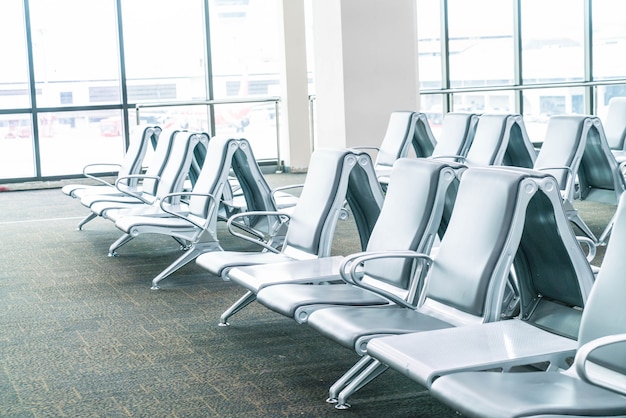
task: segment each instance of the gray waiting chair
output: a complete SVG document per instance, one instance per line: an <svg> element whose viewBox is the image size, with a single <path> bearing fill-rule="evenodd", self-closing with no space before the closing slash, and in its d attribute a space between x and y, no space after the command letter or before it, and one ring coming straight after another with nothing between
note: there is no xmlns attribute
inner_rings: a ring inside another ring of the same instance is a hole
<svg viewBox="0 0 626 418"><path fill-rule="evenodd" d="M183 245L184 253L152 280L152 289L159 289L159 282L203 253L211 251L222 251L217 234L217 228L219 201L227 184L234 154L238 152L251 152L248 140L220 137L209 140L205 161L197 180L191 191L182 191L163 196L158 202L158 210L141 211L132 209L111 211L106 215L115 221L115 226L124 233L109 249L110 255L116 255L118 249L136 237L145 234L157 234L170 236Z"/></svg>
<svg viewBox="0 0 626 418"><path fill-rule="evenodd" d="M481 114L476 125L474 136L465 155L454 155L446 157L456 157L462 163L470 167L493 166L511 166L527 168L532 168L536 157L536 152L527 134L522 116L518 114ZM442 155L437 158L445 158L447 155Z"/></svg>
<svg viewBox="0 0 626 418"><path fill-rule="evenodd" d="M428 121L425 114L412 111L395 111L391 113L385 135L379 147L356 146L352 148L361 150L370 149L375 149L377 152L374 164L374 167L378 177L388 177L394 163L399 158L407 157L412 149L415 157L428 157L432 154L437 142L432 132Z"/></svg>
<svg viewBox="0 0 626 418"><path fill-rule="evenodd" d="M142 171L145 156L150 146L155 150L161 132L161 128L153 125L138 125L133 130L130 140L129 146L125 153L124 158L121 164L101 163L93 163L88 165L83 168L83 175L87 178L94 180L97 185L77 184L69 184L62 187L62 192L70 197L79 198L89 194L100 194L109 193L118 194L119 192L114 185L102 178L91 174L95 170L113 170L117 172L117 177L138 174ZM127 186L132 187L136 186L136 181L131 181Z"/></svg>
<svg viewBox="0 0 626 418"><path fill-rule="evenodd" d="M273 264L296 260L309 260L331 256L332 242L337 222L342 213L346 199L353 211L361 239L362 245L366 245L373 224L378 216L384 197L368 154L354 150L325 148L316 150L312 156L306 180L297 204L290 215L278 213L289 221L284 242L280 250L256 241L261 247L263 251L255 252L221 251L204 254L197 259L196 263L214 275L230 280L247 289L244 295L222 314L219 325L228 325L227 319L256 300L256 287L246 282L239 282L228 273L234 267L263 264ZM228 222L233 222L237 217L254 215L263 216L267 215L276 216L274 212L253 212L249 214L234 215Z"/></svg>
<svg viewBox="0 0 626 418"><path fill-rule="evenodd" d="M588 300L583 310L575 357L572 366L563 370L543 372L507 373L470 371L450 374L437 378L430 388L432 395L468 417L494 418L498 417L559 416L587 416L626 417L626 370L624 366L626 362L626 306L623 302L626 286L623 273L626 268L626 197L621 196L614 225L614 235L608 246L601 268ZM515 340L519 344L538 345L542 340Z"/></svg>
<svg viewBox="0 0 626 418"><path fill-rule="evenodd" d="M448 193L456 191L456 187L450 187L461 178L466 166L429 159L401 158L394 163L390 182L382 209L365 252L350 255L345 259L357 259L365 254L381 252L414 251L429 254L438 232L442 237L445 233L441 222L446 204L453 204ZM303 323L312 311L332 305L388 305L389 300L366 289L341 281L338 267L333 273L339 283L323 286L313 286L306 284L316 280L313 275L319 270L309 264L296 262L280 266L281 276L269 266L252 266L232 270L230 276L244 280L245 275L251 276L248 280L266 284L258 286L257 301L272 310ZM366 262L362 274L368 278L362 278L372 286L382 287L413 303L412 297L420 293L421 283L411 279L416 278L412 259L391 257ZM266 275L266 280L261 279L261 275ZM326 279L331 275L325 272Z"/></svg>
<svg viewBox="0 0 626 418"><path fill-rule="evenodd" d="M463 175L451 219L434 260L425 254L399 255L414 258L431 267L426 271L424 289L415 305L392 293L373 288L360 279L357 268L359 264L382 255L363 256L351 262L349 281L385 296L392 303L383 306L353 307L330 307L316 310L310 314L307 324L325 336L355 351L363 357L329 389L329 402L335 402L338 408L348 408L347 398L388 368L366 353L369 343L386 335L408 334L499 321L503 310L502 302L512 267L516 271L524 266L512 264L528 230L541 229L539 223L561 210L560 196L553 176L526 169L509 167L469 167ZM588 263L575 239L571 245L562 245L558 250L570 252L581 256L583 262ZM565 233L572 233L565 221Z"/></svg>
<svg viewBox="0 0 626 418"><path fill-rule="evenodd" d="M174 130L164 132L154 153L153 160L145 174L138 174L119 177L115 185L120 195L109 195L91 194L81 198L81 204L90 209L91 213L80 222L79 229L93 219L100 217L114 221L123 214L129 214L128 210L133 209L136 213L148 211L159 212L158 203L164 196L170 193L182 191L191 171L197 149L206 150L210 137L205 133ZM141 180L141 190L126 187L130 180Z"/></svg>

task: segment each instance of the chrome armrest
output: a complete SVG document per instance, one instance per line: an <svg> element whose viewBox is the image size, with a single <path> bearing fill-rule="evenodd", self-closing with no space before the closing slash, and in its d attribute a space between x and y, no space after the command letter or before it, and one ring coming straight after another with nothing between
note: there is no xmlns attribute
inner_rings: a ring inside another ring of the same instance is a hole
<svg viewBox="0 0 626 418"><path fill-rule="evenodd" d="M248 212L244 212L232 215L227 221L227 227L229 232L234 236L253 243L260 246L269 251L276 253L280 253L280 251L263 241L261 237L257 236L254 238L248 235L245 235L235 230L235 228L242 229L235 221L239 218L253 216L273 216L278 218L282 225L290 220L290 216L288 214L276 211L250 211ZM242 228L248 232L250 232L247 228Z"/></svg>
<svg viewBox="0 0 626 418"><path fill-rule="evenodd" d="M90 168L97 167L116 167L118 172L122 165L115 163L93 163L87 165L83 167L83 171L82 172L84 176L102 184L114 187L114 185L103 179L93 175L88 172Z"/></svg>
<svg viewBox="0 0 626 418"><path fill-rule="evenodd" d="M461 163L465 163L466 161L466 157L461 155L456 155L450 154L452 155L444 155L432 156L428 158L435 159L454 159L456 162Z"/></svg>
<svg viewBox="0 0 626 418"><path fill-rule="evenodd" d="M626 334L615 334L595 339L583 345L578 349L572 366L580 378L585 382L602 387L626 396L626 376L619 372L604 367L595 363L588 358L595 350L610 345L620 343L626 343Z"/></svg>
<svg viewBox="0 0 626 418"><path fill-rule="evenodd" d="M591 239L587 237L581 236L576 236L577 241L581 244L585 245L587 248L586 257L588 262L589 261L590 262L595 258L597 250L597 243L595 242Z"/></svg>
<svg viewBox="0 0 626 418"><path fill-rule="evenodd" d="M153 179L158 182L161 179L157 176L154 176L138 174L131 175L123 176L118 178L115 183L115 187L122 193L137 199L147 204L151 204L154 203L144 197L139 193L135 190L128 187L126 180L131 179Z"/></svg>
<svg viewBox="0 0 626 418"><path fill-rule="evenodd" d="M415 309L415 306L408 301L394 294L368 284L362 281L364 276L362 268L363 264L369 260L388 258L402 258L406 259L411 258L417 261L418 265L415 271L420 281L427 273L432 264L433 260L429 255L412 251L380 251L378 252L362 252L353 254L344 258L340 265L339 272L342 279L347 283L360 287L378 294L398 305L411 309Z"/></svg>
<svg viewBox="0 0 626 418"><path fill-rule="evenodd" d="M180 219L182 219L202 230L206 229L207 225L209 224L208 220L205 220L205 225L201 224L187 216L183 213L174 211L166 207L165 205L170 199L174 197L191 196L209 197L214 207L216 204L216 200L213 195L209 194L188 192L176 192L165 195L160 201L159 204L160 209L169 214Z"/></svg>

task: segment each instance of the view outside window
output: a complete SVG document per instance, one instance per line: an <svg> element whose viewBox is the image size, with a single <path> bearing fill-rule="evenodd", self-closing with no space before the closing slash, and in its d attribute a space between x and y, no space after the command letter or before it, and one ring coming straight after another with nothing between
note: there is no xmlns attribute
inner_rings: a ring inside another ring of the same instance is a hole
<svg viewBox="0 0 626 418"><path fill-rule="evenodd" d="M442 87L442 68L441 51L442 47L441 8L439 1L425 0L417 0L418 57L419 85L420 89L434 89ZM443 115L442 97L435 95L425 95L421 97L421 106L422 112L426 113L434 135L438 137L439 128Z"/></svg>
<svg viewBox="0 0 626 418"><path fill-rule="evenodd" d="M282 51L279 19L281 0L209 0L212 62L214 99L218 100L231 101L247 97L260 99L280 96L280 78L282 58ZM277 154L276 133L276 104L272 101L256 103L215 104L215 124L216 134L240 134L245 131L245 136L250 142L256 158L261 160L273 157Z"/></svg>
<svg viewBox="0 0 626 418"><path fill-rule="evenodd" d="M624 3L620 0L593 0L592 5L592 17L593 27L592 38L593 42L592 57L594 64L592 77L596 80L606 80L624 77L623 66L615 63L621 62L622 57L626 57L626 25L623 13L616 13L616 9L620 11ZM602 118L606 113L608 103L612 97L621 96L626 96L626 86L620 85L612 86L599 86L597 91L598 105L597 113Z"/></svg>
<svg viewBox="0 0 626 418"><path fill-rule="evenodd" d="M513 1L491 0L448 0L449 36L450 87L470 87L513 84L514 80L513 5ZM454 109L473 111L473 103L458 103L463 108Z"/></svg>

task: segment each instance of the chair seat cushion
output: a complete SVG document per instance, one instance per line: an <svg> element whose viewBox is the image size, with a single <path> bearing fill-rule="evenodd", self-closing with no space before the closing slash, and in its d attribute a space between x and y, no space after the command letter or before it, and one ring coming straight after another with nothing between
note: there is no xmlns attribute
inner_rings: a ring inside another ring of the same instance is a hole
<svg viewBox="0 0 626 418"><path fill-rule="evenodd" d="M352 285L343 283L339 284L317 285L295 284L281 284L272 286L268 286L260 290L257 295L257 301L276 312L286 316L293 317L296 309L308 305L349 305L353 306L364 305L383 305L389 303L388 300L374 293Z"/></svg>
<svg viewBox="0 0 626 418"><path fill-rule="evenodd" d="M464 414L488 418L505 417L522 417L540 415L610 416L624 416L626 412L626 397L598 387L587 384L578 379L559 372L502 373L494 372L465 372L439 377L431 387L431 394Z"/></svg>
<svg viewBox="0 0 626 418"><path fill-rule="evenodd" d="M396 305L383 306L368 306L364 307L352 306L348 307L344 306L333 307L321 309L311 313L308 319L308 325L315 329L322 334L349 348L356 349L355 344L359 338L383 334L399 334L432 330L452 327L453 325L433 317Z"/></svg>

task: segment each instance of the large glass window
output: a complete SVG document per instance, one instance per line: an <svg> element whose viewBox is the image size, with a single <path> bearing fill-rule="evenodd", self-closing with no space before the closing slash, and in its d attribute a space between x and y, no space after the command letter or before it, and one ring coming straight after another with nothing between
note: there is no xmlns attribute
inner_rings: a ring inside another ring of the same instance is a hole
<svg viewBox="0 0 626 418"><path fill-rule="evenodd" d="M513 7L513 1L491 0L448 0L449 50L450 87L469 87L512 84L514 80Z"/></svg>
<svg viewBox="0 0 626 418"><path fill-rule="evenodd" d="M522 60L522 76L524 84L579 81L584 79L584 7L583 0L521 0Z"/></svg>
<svg viewBox="0 0 626 418"><path fill-rule="evenodd" d="M25 32L24 17L22 0L5 0L0 3L0 36L2 47L2 56L0 68L0 108L26 108L30 106L29 76Z"/></svg>
<svg viewBox="0 0 626 418"><path fill-rule="evenodd" d="M620 12L624 4L623 0L593 0L592 4L593 46L593 73L594 79L607 79L624 77L623 67L615 64L626 56L626 21L623 13Z"/></svg>
<svg viewBox="0 0 626 418"><path fill-rule="evenodd" d="M34 72L37 94L37 107L81 106L120 102L120 77L115 2L108 0L55 0L30 0Z"/></svg>

